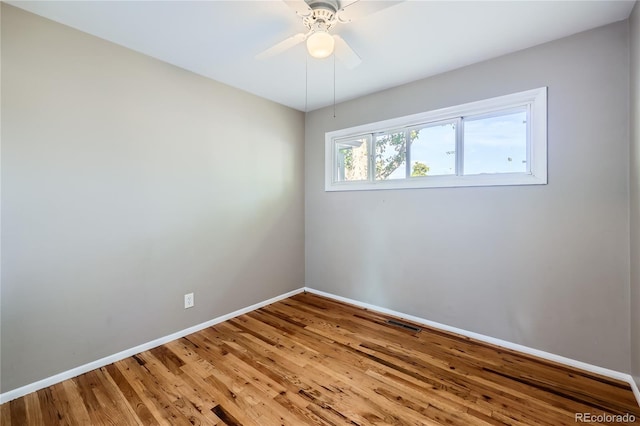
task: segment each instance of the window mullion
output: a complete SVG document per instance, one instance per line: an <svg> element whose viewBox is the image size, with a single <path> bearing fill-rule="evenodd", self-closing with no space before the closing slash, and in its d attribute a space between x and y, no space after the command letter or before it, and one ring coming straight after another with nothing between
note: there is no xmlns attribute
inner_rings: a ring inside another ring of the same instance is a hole
<svg viewBox="0 0 640 426"><path fill-rule="evenodd" d="M464 176L464 124L463 117L458 117L456 120L456 145L455 152L456 176Z"/></svg>
<svg viewBox="0 0 640 426"><path fill-rule="evenodd" d="M404 145L405 153L405 170L406 168L405 178L410 178L411 176L411 147L410 142L411 144L410 138L411 130L406 129L408 130L405 130L405 147Z"/></svg>
<svg viewBox="0 0 640 426"><path fill-rule="evenodd" d="M376 168L375 170L376 163L375 159L376 155L375 148L375 136L373 133L368 135L369 157L369 182L375 182L375 178Z"/></svg>
<svg viewBox="0 0 640 426"><path fill-rule="evenodd" d="M532 134L531 117L532 113L531 108L531 104L528 104L526 108L526 170L527 174L532 174L532 155L533 157L532 148Z"/></svg>

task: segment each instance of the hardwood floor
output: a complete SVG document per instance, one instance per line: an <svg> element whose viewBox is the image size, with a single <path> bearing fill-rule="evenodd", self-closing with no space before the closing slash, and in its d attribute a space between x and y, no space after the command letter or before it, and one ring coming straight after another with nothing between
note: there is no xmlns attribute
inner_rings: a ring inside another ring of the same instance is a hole
<svg viewBox="0 0 640 426"><path fill-rule="evenodd" d="M310 294L300 294L145 352L28 395L0 406L1 425L246 425L359 425L382 424L405 425L576 425L575 413L623 415L628 412L640 420L640 411L628 384L429 328L415 332L385 323L389 317Z"/></svg>

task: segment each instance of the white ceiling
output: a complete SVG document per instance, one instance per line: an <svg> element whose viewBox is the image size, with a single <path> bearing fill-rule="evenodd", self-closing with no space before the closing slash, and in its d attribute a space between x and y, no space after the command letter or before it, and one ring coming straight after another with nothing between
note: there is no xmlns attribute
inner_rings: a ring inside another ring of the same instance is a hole
<svg viewBox="0 0 640 426"><path fill-rule="evenodd" d="M306 51L303 43L276 57L259 61L254 56L274 44L305 29L299 17L281 0L237 1L8 1L13 5L205 76L300 110L311 110L332 104L334 100L334 63L332 58L321 60L308 58L308 69L305 73ZM337 102L350 99L556 39L627 18L633 8L634 0L572 1L427 1L408 0L352 23L338 25L334 32L341 35L362 58L363 63L354 70L348 70L338 62L335 71L335 94Z"/></svg>

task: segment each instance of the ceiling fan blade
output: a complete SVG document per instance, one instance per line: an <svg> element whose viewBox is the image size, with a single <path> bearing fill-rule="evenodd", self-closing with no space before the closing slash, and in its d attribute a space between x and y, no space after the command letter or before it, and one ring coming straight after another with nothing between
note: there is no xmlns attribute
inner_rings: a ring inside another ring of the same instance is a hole
<svg viewBox="0 0 640 426"><path fill-rule="evenodd" d="M356 0L338 11L336 16L341 23L348 23L358 19L360 19L385 9L398 4L404 0Z"/></svg>
<svg viewBox="0 0 640 426"><path fill-rule="evenodd" d="M256 55L256 59L261 60L269 58L279 54L305 41L308 34L303 33L299 33L282 41L262 52Z"/></svg>
<svg viewBox="0 0 640 426"><path fill-rule="evenodd" d="M362 61L360 57L357 54L348 44L343 38L338 35L334 35L335 45L335 55L348 69L352 69L358 66Z"/></svg>
<svg viewBox="0 0 640 426"><path fill-rule="evenodd" d="M295 11L298 15L302 17L306 17L312 14L313 10L309 6L304 0L283 0L287 5Z"/></svg>

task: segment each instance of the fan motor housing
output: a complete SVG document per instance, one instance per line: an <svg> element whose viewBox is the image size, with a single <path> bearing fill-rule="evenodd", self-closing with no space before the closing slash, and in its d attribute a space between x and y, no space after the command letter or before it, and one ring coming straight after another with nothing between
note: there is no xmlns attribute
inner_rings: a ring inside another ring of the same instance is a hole
<svg viewBox="0 0 640 426"><path fill-rule="evenodd" d="M326 9L331 11L335 14L339 9L339 0L304 0L310 8L314 10L320 8Z"/></svg>
<svg viewBox="0 0 640 426"><path fill-rule="evenodd" d="M317 23L323 23L327 29L331 28L335 23L336 12L339 10L339 2L336 0L306 0L306 2L313 11L312 14L304 18L303 23L310 29Z"/></svg>

